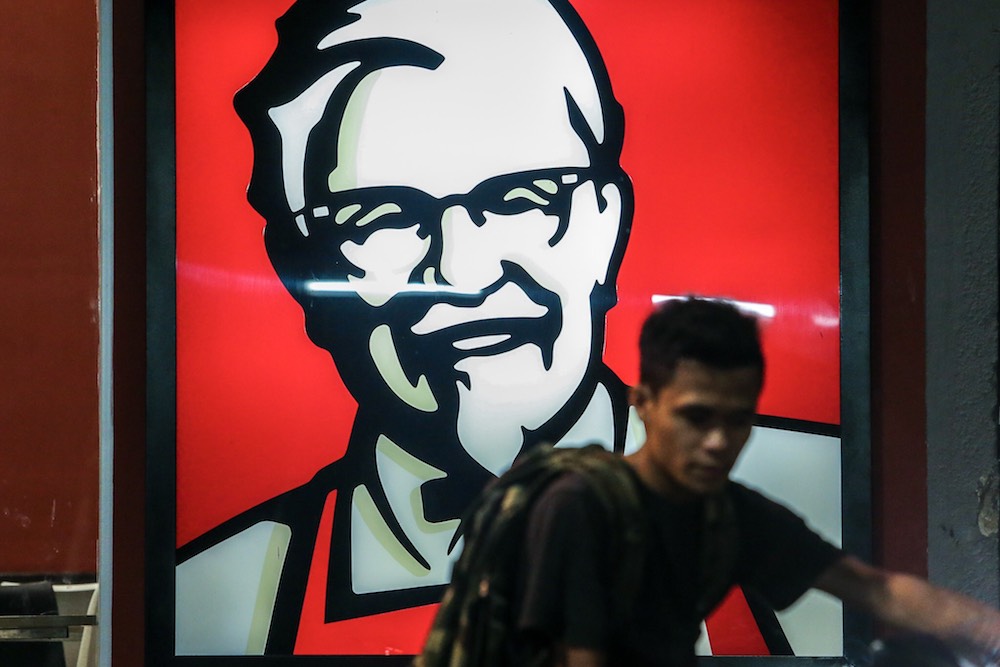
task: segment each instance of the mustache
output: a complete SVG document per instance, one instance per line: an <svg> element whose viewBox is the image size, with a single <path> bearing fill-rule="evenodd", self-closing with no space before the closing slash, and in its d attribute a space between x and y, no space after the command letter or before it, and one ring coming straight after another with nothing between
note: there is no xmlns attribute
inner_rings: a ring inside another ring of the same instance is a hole
<svg viewBox="0 0 1000 667"><path fill-rule="evenodd" d="M486 289L475 295L445 293L421 311L421 316L409 328L410 333L420 339L458 349L471 356L495 355L528 343L536 343L541 350L543 363L546 368L551 368L555 340L562 328L562 309L560 297L554 292L543 287L523 268L510 262L502 262L503 271L500 277Z"/></svg>
<svg viewBox="0 0 1000 667"><path fill-rule="evenodd" d="M490 320L543 319L561 309L561 299L556 293L542 286L521 266L505 260L501 262L502 272L498 279L485 289L473 291L464 290L447 284L438 285L410 282L386 295L385 305L398 313L410 313L410 317L402 318L409 323L407 327L414 334L422 336ZM353 303L360 298L360 291L349 281L313 279L302 281L302 291L318 301L341 300Z"/></svg>
<svg viewBox="0 0 1000 667"><path fill-rule="evenodd" d="M537 303L530 298L520 285L508 281L487 297L478 305L456 305L445 303L434 303L422 319L410 328L416 335L424 335L488 320L513 319L532 319L544 317L550 309Z"/></svg>

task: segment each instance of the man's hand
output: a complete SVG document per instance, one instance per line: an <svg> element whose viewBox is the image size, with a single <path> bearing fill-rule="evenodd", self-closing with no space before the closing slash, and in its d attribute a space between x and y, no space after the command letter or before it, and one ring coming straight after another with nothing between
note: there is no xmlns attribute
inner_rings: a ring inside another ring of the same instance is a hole
<svg viewBox="0 0 1000 667"><path fill-rule="evenodd" d="M557 662L557 667L605 667L606 663L604 653L591 649L572 647L566 647L561 653Z"/></svg>
<svg viewBox="0 0 1000 667"><path fill-rule="evenodd" d="M972 599L951 591L934 586L922 579L909 575L889 572L870 566L851 556L845 556L825 571L816 582L816 587L841 599L846 605L871 614L877 619L901 629L930 634L946 641L971 642L995 654L1000 654L1000 612Z"/></svg>

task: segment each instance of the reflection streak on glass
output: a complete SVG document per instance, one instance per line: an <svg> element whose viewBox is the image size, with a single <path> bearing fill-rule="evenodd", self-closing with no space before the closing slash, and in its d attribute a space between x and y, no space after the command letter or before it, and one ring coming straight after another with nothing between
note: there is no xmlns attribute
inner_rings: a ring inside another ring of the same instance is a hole
<svg viewBox="0 0 1000 667"><path fill-rule="evenodd" d="M384 291L396 294L413 293L426 293L457 294L471 296L481 294L481 290L469 291L446 285L431 285L416 283L410 283L400 286L387 287ZM357 287L348 282L344 281L312 280L306 282L305 289L310 292L318 294L335 293L358 293ZM367 288L373 291L377 291L377 288Z"/></svg>
<svg viewBox="0 0 1000 667"><path fill-rule="evenodd" d="M769 319L774 319L776 312L776 307L770 304L764 304L740 301L727 298L702 296L696 297L711 301L724 301L732 304L739 309L745 312L753 314L757 316ZM664 295L654 294L651 298L653 305L661 302L688 298L688 296Z"/></svg>

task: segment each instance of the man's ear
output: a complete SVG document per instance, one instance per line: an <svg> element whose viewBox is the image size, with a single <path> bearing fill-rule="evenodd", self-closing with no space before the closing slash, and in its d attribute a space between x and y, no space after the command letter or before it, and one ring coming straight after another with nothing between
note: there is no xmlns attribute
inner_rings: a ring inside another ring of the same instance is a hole
<svg viewBox="0 0 1000 667"><path fill-rule="evenodd" d="M645 408L646 404L652 400L653 396L651 390L645 385L639 384L629 388L629 403L634 406L641 416L641 411Z"/></svg>

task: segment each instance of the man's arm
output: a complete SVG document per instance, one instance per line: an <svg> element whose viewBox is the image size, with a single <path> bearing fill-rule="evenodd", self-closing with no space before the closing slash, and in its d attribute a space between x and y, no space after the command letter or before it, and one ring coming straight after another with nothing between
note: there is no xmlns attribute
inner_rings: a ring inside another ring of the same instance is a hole
<svg viewBox="0 0 1000 667"><path fill-rule="evenodd" d="M884 571L866 564L851 556L845 556L828 568L817 581L815 587L839 598L847 605L868 613L880 620L901 629L930 634L944 640L970 641L990 651L1000 651L1000 612L965 596L933 585L915 576Z"/></svg>

